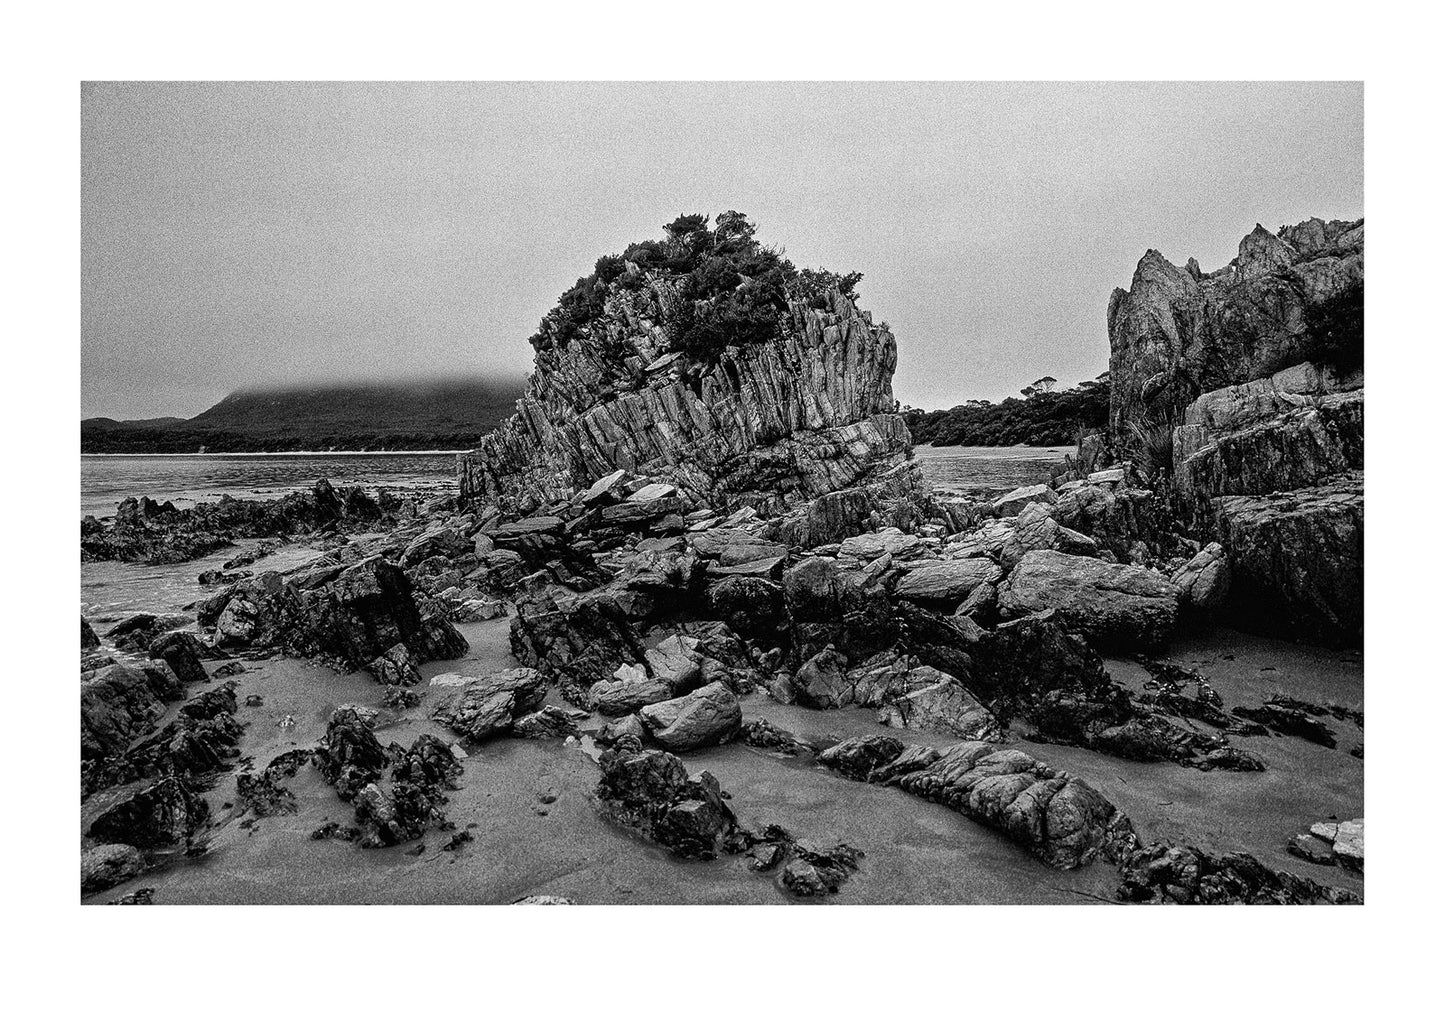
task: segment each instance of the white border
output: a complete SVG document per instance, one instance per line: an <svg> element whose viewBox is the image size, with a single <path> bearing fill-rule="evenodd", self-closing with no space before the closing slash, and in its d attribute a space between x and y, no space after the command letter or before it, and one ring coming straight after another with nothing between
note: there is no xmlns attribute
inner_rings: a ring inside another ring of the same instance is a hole
<svg viewBox="0 0 1445 1021"><path fill-rule="evenodd" d="M1438 162L1437 24L1423 5L1313 3L1226 5L1036 3L1009 9L915 4L530 4L291 4L70 4L8 12L6 196L19 225L3 246L9 307L6 537L13 552L6 578L6 853L11 1012L18 1017L86 1009L111 1018L179 1011L222 1017L407 1012L528 1014L894 1014L918 1008L1012 1016L1126 1014L1267 1016L1361 1010L1414 1017L1434 964L1439 812L1440 649L1425 645L1439 631L1440 573L1436 502L1442 472L1423 444L1436 438L1440 356ZM1368 905L1361 910L932 908L507 910L503 909L165 909L81 912L75 892L74 620L78 346L78 82L83 78L642 78L1365 78L1371 286L1368 327L1371 392L1368 557L1371 859Z"/></svg>

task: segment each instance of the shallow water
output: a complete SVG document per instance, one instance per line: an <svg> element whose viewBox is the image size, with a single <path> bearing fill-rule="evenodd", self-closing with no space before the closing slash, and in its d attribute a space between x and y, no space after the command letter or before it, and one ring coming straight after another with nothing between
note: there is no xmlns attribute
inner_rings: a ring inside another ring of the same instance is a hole
<svg viewBox="0 0 1445 1021"><path fill-rule="evenodd" d="M428 491L456 483L456 452L405 452L141 455L115 454L85 454L81 456L81 515L110 516L124 498L148 496L159 501L170 500L182 508L228 495L238 498L274 498L289 492L309 489L319 478L327 478L336 486L362 485L369 489L382 487L395 492Z"/></svg>
<svg viewBox="0 0 1445 1021"><path fill-rule="evenodd" d="M456 452L326 453L137 455L121 454L89 454L81 456L81 515L109 516L121 500L132 496L174 501L181 508L228 495L239 498L271 498L308 488L323 476L336 485L380 486L395 491L435 491L456 485ZM1047 480L1061 467L1066 448L1015 447L918 447L914 451L924 475L936 488L988 495Z"/></svg>
<svg viewBox="0 0 1445 1021"><path fill-rule="evenodd" d="M936 447L921 445L913 449L925 479L937 490L950 490L982 497L999 495L1017 487L1047 482L1062 469L1064 456L1072 451L1066 447L972 447L964 446Z"/></svg>

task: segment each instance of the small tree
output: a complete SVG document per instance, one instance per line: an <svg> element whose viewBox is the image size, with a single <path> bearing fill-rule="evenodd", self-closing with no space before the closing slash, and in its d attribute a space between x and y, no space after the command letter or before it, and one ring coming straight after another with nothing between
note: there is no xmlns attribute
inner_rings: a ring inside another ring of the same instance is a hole
<svg viewBox="0 0 1445 1021"><path fill-rule="evenodd" d="M705 230L709 217L705 214L682 214L669 224L665 225L664 229L672 239L683 239L698 231Z"/></svg>
<svg viewBox="0 0 1445 1021"><path fill-rule="evenodd" d="M717 215L714 232L718 245L729 245L740 242L745 247L750 244L756 233L757 228L749 222L745 214L732 210Z"/></svg>
<svg viewBox="0 0 1445 1021"><path fill-rule="evenodd" d="M1058 382L1054 377L1046 376L1035 381L1032 386L1035 392L1041 392L1046 393L1051 391Z"/></svg>

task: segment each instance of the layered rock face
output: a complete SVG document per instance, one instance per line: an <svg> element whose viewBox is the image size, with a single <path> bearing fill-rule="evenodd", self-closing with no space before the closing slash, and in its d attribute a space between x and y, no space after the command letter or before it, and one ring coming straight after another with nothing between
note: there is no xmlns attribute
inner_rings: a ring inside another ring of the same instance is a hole
<svg viewBox="0 0 1445 1021"><path fill-rule="evenodd" d="M1363 223L1312 220L1273 234L1259 226L1241 242L1239 257L1217 273L1201 274L1193 261L1182 271L1152 250L1141 260L1130 291L1116 291L1109 308L1113 394L1110 420L1116 442L1129 447L1131 427L1172 427L1171 506L1180 523L1201 538L1220 542L1227 559L1218 566L1232 581L1228 599L1215 592L1208 600L1248 629L1317 642L1359 642L1363 620L1364 377L1358 349L1342 353L1341 343L1358 345L1363 297Z"/></svg>
<svg viewBox="0 0 1445 1021"><path fill-rule="evenodd" d="M1108 322L1111 350L1111 430L1117 438L1134 422L1178 423L1186 405L1205 392L1270 376L1281 369L1318 358L1325 340L1307 330L1307 314L1364 280L1364 222L1310 220L1274 233L1259 225L1240 242L1239 256L1220 270L1205 275L1192 258L1182 269L1151 248L1139 262L1129 290L1116 289L1109 302Z"/></svg>
<svg viewBox="0 0 1445 1021"><path fill-rule="evenodd" d="M792 300L779 338L773 342L725 347L713 363L674 350L661 325L663 308L680 299L669 281L653 279L643 290L613 290L591 332L540 352L517 414L458 461L462 500L528 507L559 499L619 468L668 479L716 507L754 506L766 514L865 482L908 459L911 439L890 390L897 349L891 332L835 289L826 296L823 309Z"/></svg>
<svg viewBox="0 0 1445 1021"><path fill-rule="evenodd" d="M1174 498L1180 514L1197 531L1222 543L1230 557L1232 589L1225 611L1252 629L1316 642L1353 643L1360 640L1363 623L1364 491L1364 389L1331 392L1329 388L1352 384L1309 362L1261 380L1206 393L1186 407L1184 424L1174 430Z"/></svg>

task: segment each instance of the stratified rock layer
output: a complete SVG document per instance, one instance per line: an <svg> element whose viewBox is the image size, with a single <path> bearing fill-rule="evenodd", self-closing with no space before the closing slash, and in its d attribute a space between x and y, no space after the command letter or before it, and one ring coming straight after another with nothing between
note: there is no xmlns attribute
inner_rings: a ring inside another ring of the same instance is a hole
<svg viewBox="0 0 1445 1021"><path fill-rule="evenodd" d="M628 291L611 294L592 333L541 351L516 415L458 461L462 501L543 503L588 487L619 468L668 478L718 507L753 505L768 513L855 485L906 460L911 439L891 393L891 378L897 359L892 333L835 291L821 310L793 301L779 341L725 349L710 365L675 352L653 313L676 299L667 283L655 280L641 297ZM614 384L620 365L631 369L630 387Z"/></svg>

